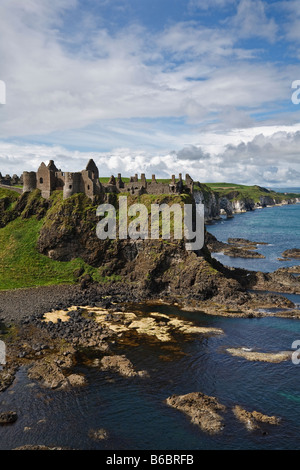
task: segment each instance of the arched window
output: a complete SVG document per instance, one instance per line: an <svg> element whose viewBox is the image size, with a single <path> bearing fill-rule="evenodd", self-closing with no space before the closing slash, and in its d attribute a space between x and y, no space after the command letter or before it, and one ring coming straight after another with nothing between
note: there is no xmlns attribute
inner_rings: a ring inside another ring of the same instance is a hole
<svg viewBox="0 0 300 470"><path fill-rule="evenodd" d="M40 184L43 184L43 178L41 177L39 181L40 181Z"/></svg>

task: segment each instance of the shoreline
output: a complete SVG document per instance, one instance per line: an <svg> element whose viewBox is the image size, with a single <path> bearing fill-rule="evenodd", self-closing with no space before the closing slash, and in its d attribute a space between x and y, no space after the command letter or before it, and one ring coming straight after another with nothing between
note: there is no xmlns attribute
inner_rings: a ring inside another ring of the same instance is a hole
<svg viewBox="0 0 300 470"><path fill-rule="evenodd" d="M205 225L211 226L212 225L221 221L226 221L232 219L235 215L239 215L247 213L255 212L257 210L262 210L270 208L280 207L300 204L300 198L296 198L298 199L294 202L286 202L271 204L273 205L259 206L255 207L251 210L233 210L231 216L226 216L226 213L223 213L216 217L210 218L205 221Z"/></svg>
<svg viewBox="0 0 300 470"><path fill-rule="evenodd" d="M282 317L294 319L300 318L300 310L296 306L292 307L289 300L284 296L290 292L258 291L251 294L251 289L245 291L251 295L245 305L236 305L218 302L213 299L203 301L184 298L174 295L170 297L164 293L157 295L145 296L139 295L132 287L132 290L124 288L124 285L114 284L107 286L102 286L98 284L92 284L84 289L78 284L64 285L42 286L10 290L0 291L0 321L6 323L21 324L23 320L38 316L49 312L66 310L71 307L105 307L112 312L121 306L124 311L130 311L130 305L140 306L145 305L158 305L173 306L183 312L200 312L209 316L244 318ZM270 311L278 302L277 311Z"/></svg>

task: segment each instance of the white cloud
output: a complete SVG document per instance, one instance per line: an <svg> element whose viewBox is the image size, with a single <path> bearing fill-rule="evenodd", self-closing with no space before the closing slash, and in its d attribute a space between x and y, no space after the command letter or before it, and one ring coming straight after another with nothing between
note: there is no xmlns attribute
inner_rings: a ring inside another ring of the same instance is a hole
<svg viewBox="0 0 300 470"><path fill-rule="evenodd" d="M202 148L194 145L188 145L182 149L177 152L175 152L175 154L179 160L183 160L200 161L204 160L209 159L210 155L209 154L204 152Z"/></svg>
<svg viewBox="0 0 300 470"><path fill-rule="evenodd" d="M63 14L69 7L68 15L72 13L76 5L75 0L46 2L16 0L12 2L5 0L0 7L0 60L3 65L1 78L7 83L7 105L0 112L0 138L49 134L53 132L84 128L104 119L148 118L186 116L196 122L211 120L211 113L219 114L223 122L229 108L234 122L235 108L242 106L251 108L284 99L286 95L286 76L275 65L254 63L248 64L246 59L252 52L235 47L236 36L227 29L207 28L193 22L183 22L170 26L155 37L136 23L113 34L104 28L93 29L88 18L86 24L83 16L80 32L66 38L60 26L64 20ZM249 126L249 110L245 110L243 120ZM243 0L240 4L249 7L249 1ZM251 20L249 28L256 17L250 16ZM254 3L259 8L259 0Z"/></svg>
<svg viewBox="0 0 300 470"><path fill-rule="evenodd" d="M28 145L15 144L0 142L0 170L5 169L2 173L20 174L23 170L36 170L41 162L54 159L58 167L66 171L78 171L84 168L90 158L94 159L100 169L100 175L105 176L115 175L120 172L125 176L130 176L136 173L145 173L149 177L153 174L161 178L169 177L173 174L188 173L197 181L208 182L219 182L223 181L250 184L258 184L266 186L299 186L300 164L300 125L279 132L275 127L267 129L262 128L244 130L226 135L219 135L220 144L216 146L212 136L208 134L201 136L201 144L188 145L175 151L153 153L142 149L116 148L109 152L74 152L60 146ZM184 140L182 135L178 142Z"/></svg>
<svg viewBox="0 0 300 470"><path fill-rule="evenodd" d="M281 123L297 121L296 112L288 116L278 113L280 103L290 103L292 80L299 78L299 65L286 65L280 67L277 62L261 62L258 50L240 46L240 40L254 37L272 42L278 36L278 27L269 14L267 3L260 0L214 0L207 2L191 1L190 7L236 7L235 14L222 23L205 25L199 21L184 21L170 24L155 35L137 23L122 25L115 33L108 29L103 20L98 22L89 14L83 13L76 30L67 23L78 10L79 0L53 0L47 3L36 0L3 0L0 6L0 48L1 78L7 84L7 103L0 111L0 171L14 173L29 169L35 170L42 160L55 159L63 169L82 170L90 156L94 158L103 174L122 172L129 175L138 171L165 177L173 173L189 173L196 179L208 181L228 180L258 183L295 181L299 166L297 128L286 129ZM279 126L257 128L255 113L271 112L268 122ZM161 124L162 118L186 118L186 125L181 126ZM293 19L289 8L290 38L295 37L300 13ZM22 137L28 142L53 142L53 146L15 143ZM74 148L112 149L108 152L70 151Z"/></svg>
<svg viewBox="0 0 300 470"><path fill-rule="evenodd" d="M298 0L287 0L289 1L284 1L277 3L281 14L287 18L283 26L283 32L287 40L291 42L291 46L294 47L294 51L299 59L299 49L298 45L300 40L300 4Z"/></svg>
<svg viewBox="0 0 300 470"><path fill-rule="evenodd" d="M278 31L278 27L274 19L268 18L265 7L266 3L261 0L240 0L237 10L236 16L230 21L231 26L234 27L239 37L246 38L257 37L264 38L274 43Z"/></svg>

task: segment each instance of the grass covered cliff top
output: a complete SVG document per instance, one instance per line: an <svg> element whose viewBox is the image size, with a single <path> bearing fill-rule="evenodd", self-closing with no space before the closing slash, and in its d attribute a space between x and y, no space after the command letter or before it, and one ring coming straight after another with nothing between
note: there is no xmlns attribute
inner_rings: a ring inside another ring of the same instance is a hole
<svg viewBox="0 0 300 470"><path fill-rule="evenodd" d="M251 186L231 183L206 183L206 187L207 186L213 191L217 193L222 197L226 197L230 200L251 199L255 202L259 202L261 197L269 197L274 199L279 202L286 200L287 198L291 198L300 197L300 194L294 193L288 193L288 195L283 193L279 193L269 189L255 185Z"/></svg>
<svg viewBox="0 0 300 470"><path fill-rule="evenodd" d="M93 204L91 200L83 194L76 194L64 201L62 191L55 191L48 202L42 198L39 190L22 195L8 189L0 189L0 290L5 290L30 287L65 284L73 284L78 282L78 271L81 277L87 274L96 282L108 282L120 279L115 275L104 275L101 266L94 266L85 261L80 255L64 261L53 259L38 251L38 243L42 231L53 238L57 237L58 244L72 242L78 238L78 232L82 231L81 227L86 230L85 237L87 239L96 233L96 224L95 214L98 203ZM153 203L161 204L170 202L182 204L192 202L189 195L144 195L137 197L128 194L121 194L128 196L128 203L144 203L148 209ZM109 202L118 207L118 195L112 195Z"/></svg>

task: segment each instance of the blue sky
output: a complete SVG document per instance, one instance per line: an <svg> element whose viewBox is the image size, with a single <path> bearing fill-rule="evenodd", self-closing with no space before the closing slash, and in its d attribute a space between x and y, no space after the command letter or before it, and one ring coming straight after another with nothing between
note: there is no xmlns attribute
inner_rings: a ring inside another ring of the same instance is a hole
<svg viewBox="0 0 300 470"><path fill-rule="evenodd" d="M2 0L0 7L0 79L6 82L8 102L0 107L0 172L20 174L24 170L35 170L41 161L52 159L64 170L82 170L90 157L94 157L102 175L146 173L166 177L174 173L189 173L196 181L229 181L270 186L299 186L300 168L299 148L300 132L300 106L292 103L292 82L300 79L300 4L298 0L276 1L268 0L95 0Z"/></svg>

